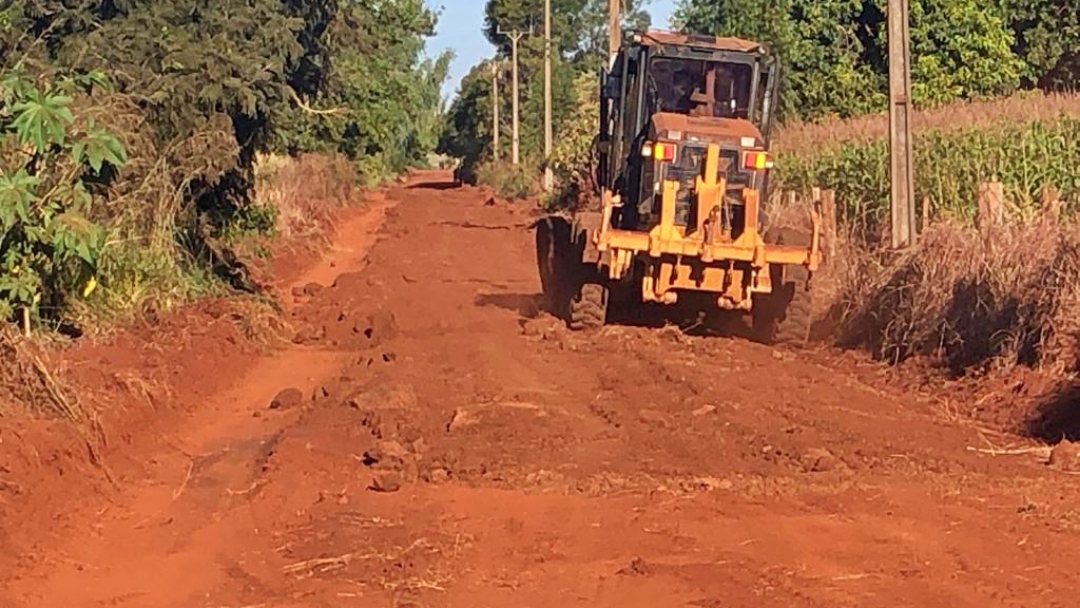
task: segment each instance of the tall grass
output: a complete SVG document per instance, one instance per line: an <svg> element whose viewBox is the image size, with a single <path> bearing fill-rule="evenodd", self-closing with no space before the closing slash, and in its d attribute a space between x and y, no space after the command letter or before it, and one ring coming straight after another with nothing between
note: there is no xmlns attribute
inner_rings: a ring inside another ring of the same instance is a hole
<svg viewBox="0 0 1080 608"><path fill-rule="evenodd" d="M328 239L334 212L355 200L360 189L360 177L353 164L345 156L325 154L306 154L296 157L273 155L258 155L255 167L255 200L259 207L272 210L274 232L281 237L313 246L321 246Z"/></svg>
<svg viewBox="0 0 1080 608"><path fill-rule="evenodd" d="M524 199L535 195L539 189L538 177L539 171L534 163L527 161L517 165L504 161L487 161L478 165L476 169L476 180L479 185L491 187L499 197L513 200Z"/></svg>
<svg viewBox="0 0 1080 608"><path fill-rule="evenodd" d="M1072 373L1080 370L1080 223L1049 220L1017 221L983 234L969 226L953 223L935 224L923 234L917 247L894 258L864 250L850 250L840 259L843 289L832 312L840 321L842 344L866 348L879 358L894 364L915 357L931 358L957 375L992 369L1009 369L1018 365L1043 368L1058 373Z"/></svg>

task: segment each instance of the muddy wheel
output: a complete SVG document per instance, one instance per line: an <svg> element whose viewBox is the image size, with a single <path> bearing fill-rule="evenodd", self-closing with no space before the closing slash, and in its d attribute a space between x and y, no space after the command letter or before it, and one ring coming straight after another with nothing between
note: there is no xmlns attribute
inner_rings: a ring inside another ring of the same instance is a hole
<svg viewBox="0 0 1080 608"><path fill-rule="evenodd" d="M606 286L595 279L589 278L581 283L578 291L570 301L569 310L569 325L572 330L579 331L592 330L601 328L606 322L609 299L609 292Z"/></svg>
<svg viewBox="0 0 1080 608"><path fill-rule="evenodd" d="M753 330L757 340L767 344L800 347L808 343L813 321L813 305L812 292L808 290L809 272L804 266L790 265L785 267L772 266L773 293L763 296L756 301L752 312ZM770 244L810 247L811 239L809 235L793 229L779 229L766 232L765 241Z"/></svg>

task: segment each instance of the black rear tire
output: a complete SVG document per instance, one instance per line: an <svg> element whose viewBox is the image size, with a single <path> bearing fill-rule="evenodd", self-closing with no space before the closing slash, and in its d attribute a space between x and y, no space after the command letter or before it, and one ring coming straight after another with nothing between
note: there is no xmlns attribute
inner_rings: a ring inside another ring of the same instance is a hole
<svg viewBox="0 0 1080 608"><path fill-rule="evenodd" d="M546 217L536 223L536 248L538 271L541 282L543 305L545 310L554 315L561 318L565 316L573 282L572 249L573 245L570 239L570 224L562 217Z"/></svg>
<svg viewBox="0 0 1080 608"><path fill-rule="evenodd" d="M606 324L609 300L609 290L604 284L593 278L589 278L581 283L577 293L570 301L569 308L569 328L575 331L585 331L599 329Z"/></svg>

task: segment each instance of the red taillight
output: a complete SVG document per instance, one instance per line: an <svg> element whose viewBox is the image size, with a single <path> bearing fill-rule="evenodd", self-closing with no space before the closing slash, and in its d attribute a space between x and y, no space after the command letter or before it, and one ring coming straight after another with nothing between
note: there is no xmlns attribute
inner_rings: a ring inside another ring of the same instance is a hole
<svg viewBox="0 0 1080 608"><path fill-rule="evenodd" d="M773 167L772 159L768 153L759 151L751 151L744 154L744 168L751 170L760 170L769 169Z"/></svg>
<svg viewBox="0 0 1080 608"><path fill-rule="evenodd" d="M674 161L676 154L676 145L672 143L659 142L654 145L654 158L657 160L668 162Z"/></svg>

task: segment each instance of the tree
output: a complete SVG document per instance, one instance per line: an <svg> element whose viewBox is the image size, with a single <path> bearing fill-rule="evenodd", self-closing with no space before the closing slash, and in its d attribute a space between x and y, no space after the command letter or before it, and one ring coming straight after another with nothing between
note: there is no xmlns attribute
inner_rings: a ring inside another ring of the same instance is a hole
<svg viewBox="0 0 1080 608"><path fill-rule="evenodd" d="M103 264L129 256L157 256L144 266L157 269L166 257L176 269L194 259L207 263L236 285L251 285L237 274L236 260L219 242L227 227L259 209L252 203L253 163L258 152L334 150L349 155L372 178L422 160L435 144L440 125L441 97L449 56L424 60L424 38L433 32L436 17L421 0L26 0L0 3L0 81L24 71L32 82L46 83L98 73L110 76L116 90L92 95L72 95L70 110L75 124L94 124L115 135L129 156L122 171L111 162L83 181L94 202L91 220L111 231ZM0 101L0 123L12 115L15 101L7 93ZM14 184L20 168L2 166L0 181ZM78 145L93 169L100 150ZM0 259L0 276L14 272L9 262ZM66 139L75 154L81 131ZM31 200L30 213L44 213L43 207ZM115 247L129 247L127 254L115 255ZM32 165L21 169L34 177ZM20 177L21 190L31 187Z"/></svg>
<svg viewBox="0 0 1080 608"><path fill-rule="evenodd" d="M832 114L846 116L865 112L884 102L879 75L861 60L867 53L873 38L859 27L865 8L862 0L779 0L775 2L756 2L752 0L683 0L675 15L676 23L685 30L741 37L769 44L783 61L784 103L782 110L785 115L816 117Z"/></svg>
<svg viewBox="0 0 1080 608"><path fill-rule="evenodd" d="M280 146L291 151L315 149L340 152L357 160L365 176L376 178L422 160L437 146L442 108L441 86L447 76L452 55L445 53L434 59L423 59L423 37L434 32L435 15L417 0L398 0L394 2L378 2L374 0L355 0L343 5L327 33L325 45L333 62L323 62L322 82L309 99L326 107L320 110L306 110L293 122L281 121Z"/></svg>
<svg viewBox="0 0 1080 608"><path fill-rule="evenodd" d="M1080 13L1072 3L1058 0L1002 0L1010 27L1015 36L1014 49L1017 54L1026 64L1023 76L1026 84L1052 90L1075 90L1080 87Z"/></svg>
<svg viewBox="0 0 1080 608"><path fill-rule="evenodd" d="M553 125L558 143L563 125L577 105L574 82L583 72L595 79L607 53L607 0L552 0L554 46L553 67ZM543 39L539 34L543 19L543 3L530 0L488 0L485 10L485 34L497 49L497 56L506 67L511 52L509 39L497 31L528 30L532 25L537 34L521 40L519 51L521 90L521 145L528 159L537 160L542 147L543 85ZM439 147L440 151L463 159L467 166L475 165L480 159L491 155L491 110L490 63L486 61L471 70L451 106ZM651 20L644 8L650 0L625 0L624 23L627 28L645 28ZM508 68L501 75L506 86L501 91L503 116L510 116L509 72Z"/></svg>
<svg viewBox="0 0 1080 608"><path fill-rule="evenodd" d="M785 114L811 118L833 115L847 116L881 110L885 105L887 86L887 45L884 0L781 0L765 3L748 0L682 0L676 18L682 28L750 38L771 44L784 63ZM913 0L912 5L912 57L913 95L916 102L926 105L1012 92L1019 84L1020 64L1010 48L1012 38L998 7L971 0Z"/></svg>
<svg viewBox="0 0 1080 608"><path fill-rule="evenodd" d="M912 4L912 75L914 100L923 106L1010 94L1019 88L1023 62L1012 52L1013 34L1007 27L999 8L977 0L920 0ZM880 48L886 48L885 27L880 21L878 25L883 33L879 39Z"/></svg>
<svg viewBox="0 0 1080 608"><path fill-rule="evenodd" d="M485 61L475 65L463 79L458 92L448 110L437 149L438 152L461 159L467 167L472 168L481 158L493 156L493 151L489 148L492 141L492 116L491 61ZM500 112L509 107L504 96L500 101Z"/></svg>
<svg viewBox="0 0 1080 608"><path fill-rule="evenodd" d="M577 27L583 34L574 60L590 67L596 67L608 56L608 0L587 0L579 18ZM645 7L653 0L623 0L623 10L622 17L624 29L640 31L649 28L652 20Z"/></svg>

